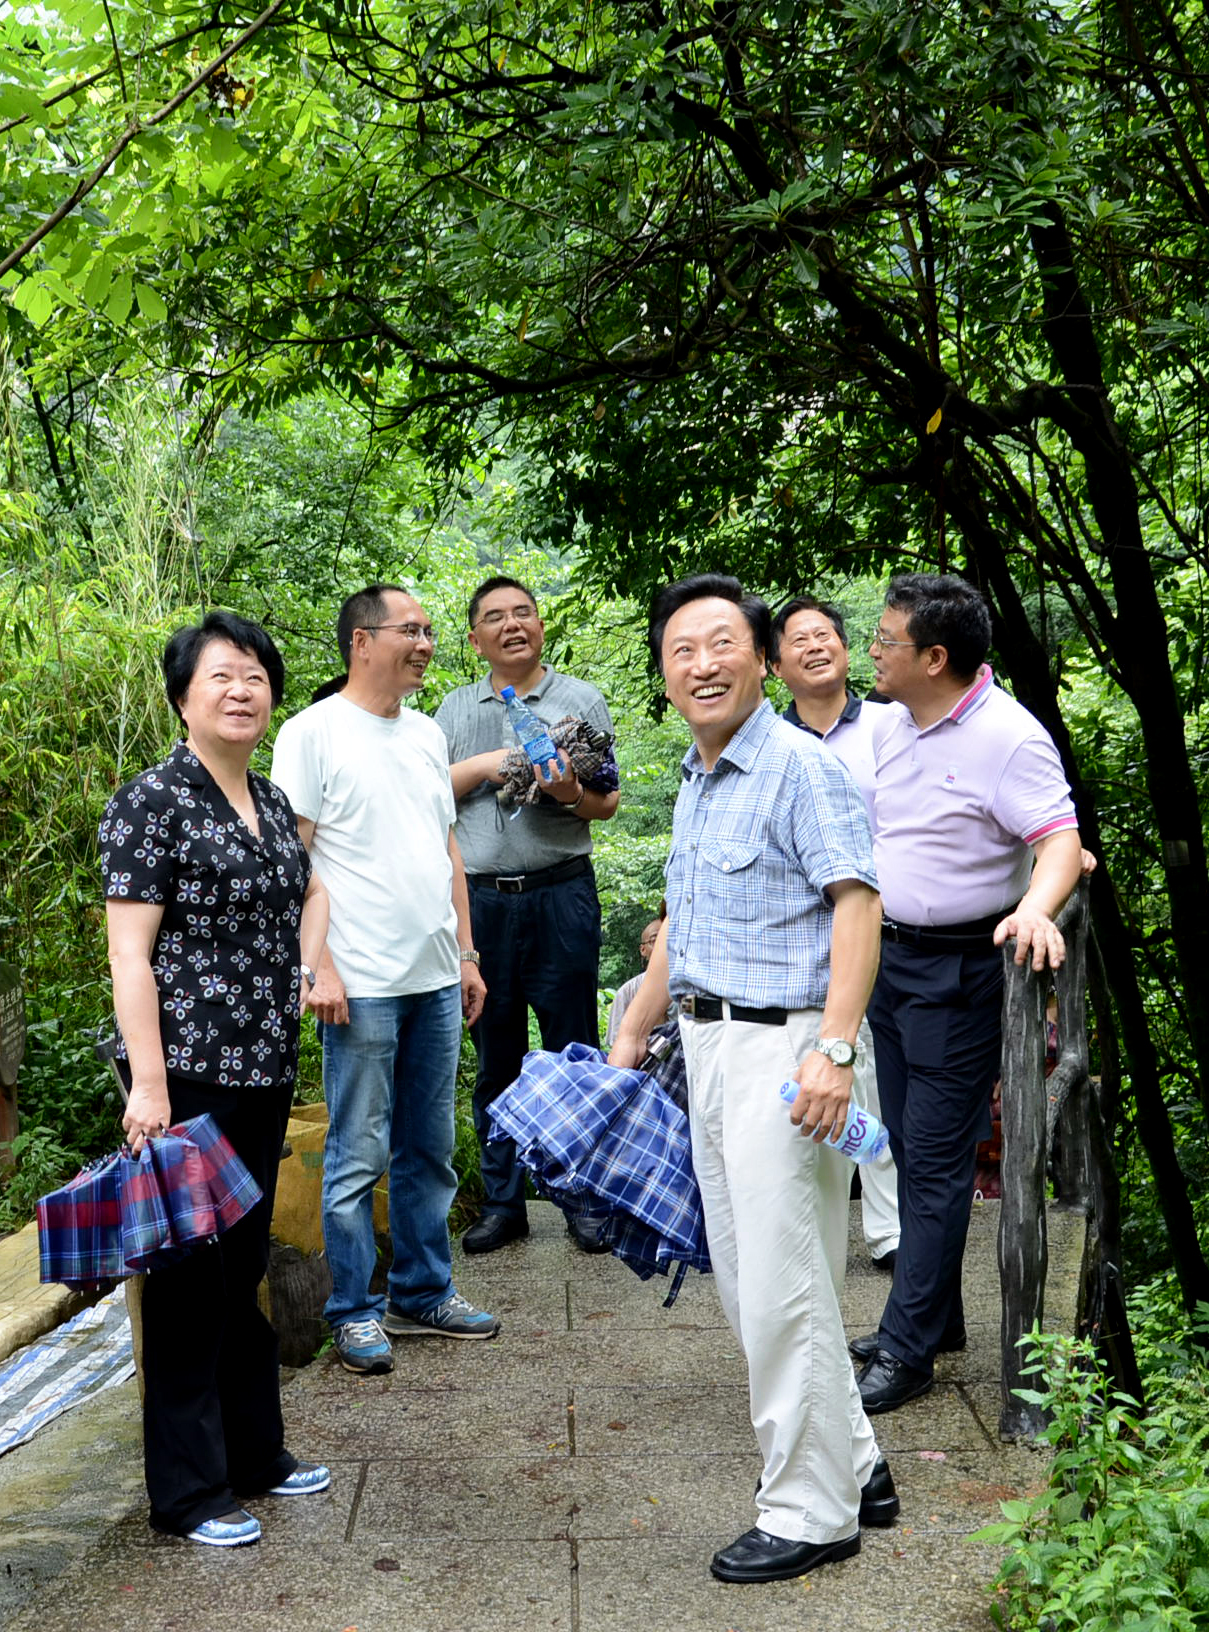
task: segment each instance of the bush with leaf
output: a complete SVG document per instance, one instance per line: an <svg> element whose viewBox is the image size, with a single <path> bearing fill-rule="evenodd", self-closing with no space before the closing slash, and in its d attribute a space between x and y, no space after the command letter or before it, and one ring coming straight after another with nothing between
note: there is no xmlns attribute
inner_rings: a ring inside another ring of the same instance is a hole
<svg viewBox="0 0 1209 1632"><path fill-rule="evenodd" d="M1025 1375L1036 1377L1038 1386L1019 1392L1047 1412L1050 1424L1041 1437L1054 1451L1047 1487L1035 1497L1002 1503L1003 1520L982 1529L971 1539L1005 1545L1009 1553L994 1583L998 1596L991 1615L998 1626L1020 1632L1203 1632L1209 1621L1209 1372L1194 1354L1168 1343L1150 1345L1164 1363L1146 1379L1155 1406L1147 1412L1128 1396L1112 1392L1090 1342L1033 1329ZM1202 1327L1209 1325L1209 1310L1202 1305Z"/></svg>

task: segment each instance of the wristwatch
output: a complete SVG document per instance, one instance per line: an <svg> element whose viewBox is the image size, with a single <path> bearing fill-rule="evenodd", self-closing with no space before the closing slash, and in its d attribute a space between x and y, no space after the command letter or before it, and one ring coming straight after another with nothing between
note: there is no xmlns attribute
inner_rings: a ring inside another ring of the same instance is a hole
<svg viewBox="0 0 1209 1632"><path fill-rule="evenodd" d="M474 949L461 948L460 953L460 960L463 962L470 962L479 967L481 962L480 953Z"/></svg>
<svg viewBox="0 0 1209 1632"><path fill-rule="evenodd" d="M300 966L300 972L303 977L312 988L316 984L316 973L307 965L303 962Z"/></svg>
<svg viewBox="0 0 1209 1632"><path fill-rule="evenodd" d="M857 1051L854 1043L838 1038L820 1038L815 1046L815 1051L823 1053L838 1067L854 1066Z"/></svg>

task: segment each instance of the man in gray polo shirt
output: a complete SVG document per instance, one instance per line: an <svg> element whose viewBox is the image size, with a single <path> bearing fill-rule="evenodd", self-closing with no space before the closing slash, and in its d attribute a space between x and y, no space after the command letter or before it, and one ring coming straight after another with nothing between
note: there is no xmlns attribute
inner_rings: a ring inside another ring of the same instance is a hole
<svg viewBox="0 0 1209 1632"><path fill-rule="evenodd" d="M435 716L448 741L457 811L456 834L468 876L473 935L488 993L484 1010L472 1032L479 1064L473 1106L485 1195L482 1215L462 1239L467 1253L488 1253L527 1233L523 1174L510 1141L488 1143L490 1103L517 1078L528 1043L528 1009L533 1008L545 1048L557 1052L573 1041L598 1044L597 985L601 932L600 913L591 861L591 822L613 817L619 797L583 786L564 754L550 779L541 778L542 800L508 815L497 800L504 758L516 742L499 692L509 685L548 726L569 713L612 735L612 721L598 689L541 663L545 630L532 593L515 579L498 575L480 584L469 604L470 645L490 666L484 680L452 691ZM579 1218L569 1226L577 1244L587 1251L603 1250L593 1222Z"/></svg>

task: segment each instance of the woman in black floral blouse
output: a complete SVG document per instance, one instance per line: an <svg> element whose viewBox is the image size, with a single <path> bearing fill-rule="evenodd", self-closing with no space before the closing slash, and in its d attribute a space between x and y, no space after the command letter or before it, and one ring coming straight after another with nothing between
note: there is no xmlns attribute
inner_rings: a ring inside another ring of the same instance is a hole
<svg viewBox="0 0 1209 1632"><path fill-rule="evenodd" d="M147 1276L142 1300L145 1470L154 1528L215 1546L243 1545L260 1538L259 1522L237 1506L235 1494L305 1494L328 1486L327 1469L299 1462L284 1448L275 1333L257 1306L256 1289L266 1270L276 1174L295 1080L302 981L311 980L327 933L327 897L298 838L294 815L283 793L248 766L283 692L283 660L266 631L229 613L216 612L171 637L163 658L168 698L188 733L166 760L117 790L99 828L119 1047L130 1094L123 1123L134 1152L163 1127L208 1111L260 1183L265 1198L215 1242Z"/></svg>

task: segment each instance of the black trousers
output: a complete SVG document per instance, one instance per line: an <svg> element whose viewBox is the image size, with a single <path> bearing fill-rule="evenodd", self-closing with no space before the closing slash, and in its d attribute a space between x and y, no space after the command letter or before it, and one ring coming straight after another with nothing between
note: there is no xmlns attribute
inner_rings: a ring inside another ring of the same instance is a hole
<svg viewBox="0 0 1209 1632"><path fill-rule="evenodd" d="M145 1474L153 1528L182 1536L201 1523L238 1505L234 1495L262 1492L286 1477L298 1463L284 1448L277 1338L257 1303L257 1288L267 1269L272 1208L282 1144L292 1096L291 1088L222 1088L171 1076L168 1083L174 1123L209 1111L261 1186L265 1196L236 1225L180 1262L148 1272L143 1290L144 1430Z"/></svg>
<svg viewBox="0 0 1209 1632"><path fill-rule="evenodd" d="M559 1051L574 1041L598 1047L597 984L601 931L600 907L591 867L575 878L517 894L502 893L469 877L472 930L488 992L483 1013L471 1032L479 1062L473 1101L474 1123L480 1146L485 1212L524 1215L525 1173L517 1164L512 1140L488 1143L490 1103L516 1080L529 1045L528 1011L531 1006L538 1020L543 1049Z"/></svg>
<svg viewBox="0 0 1209 1632"><path fill-rule="evenodd" d="M960 1274L971 1209L976 1146L990 1132L990 1095L1000 1069L1003 968L1001 951L937 954L883 941L880 969L867 1014L874 1037L879 1101L897 1169L901 1234L892 1287L881 1321L880 1346L919 1371L930 1372L945 1329L964 1325Z"/></svg>

